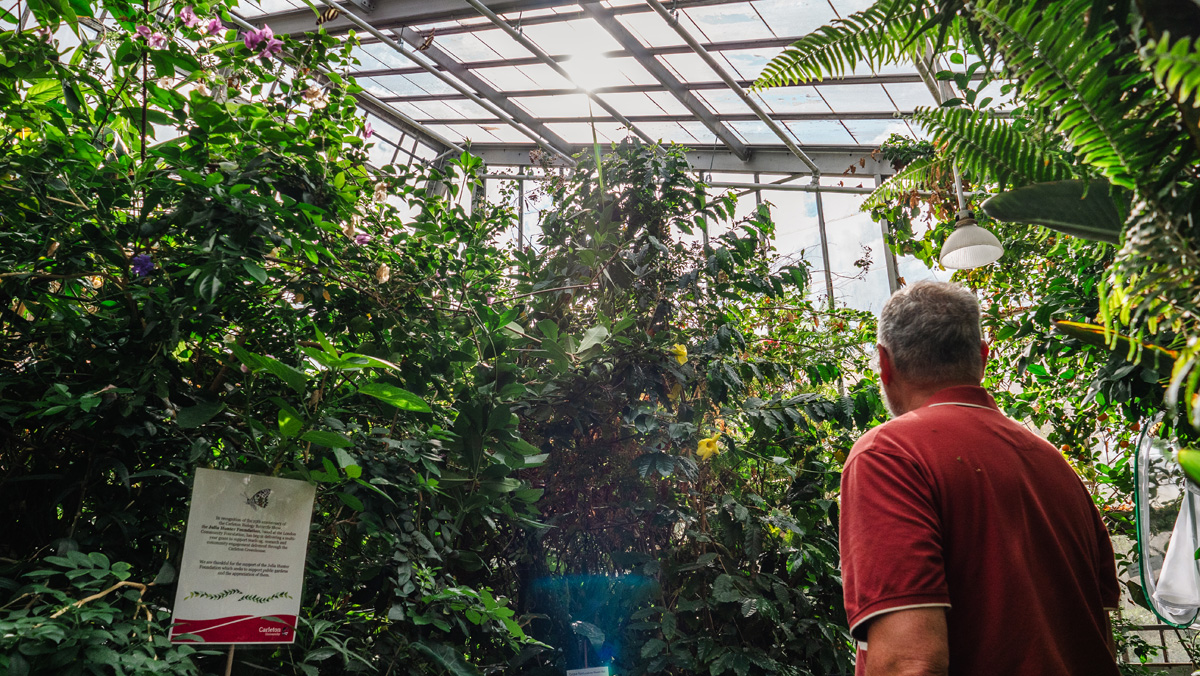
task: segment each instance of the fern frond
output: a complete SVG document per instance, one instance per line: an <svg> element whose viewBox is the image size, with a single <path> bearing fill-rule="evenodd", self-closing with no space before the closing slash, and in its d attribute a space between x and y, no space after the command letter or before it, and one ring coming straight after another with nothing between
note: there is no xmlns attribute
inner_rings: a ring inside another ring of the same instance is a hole
<svg viewBox="0 0 1200 676"><path fill-rule="evenodd" d="M1174 125L1175 113L1150 74L1142 69L1135 52L1120 49L1116 40L1090 38L1089 12L1093 6L1092 0L1062 0L1046 3L1014 3L1009 0L985 0L975 7L973 17L995 44L1010 74L1021 83L1021 94L1025 101L1053 114L1057 130L1068 140L1079 159L1103 173L1112 183L1131 189L1153 172L1153 167L1178 149Z"/></svg>
<svg viewBox="0 0 1200 676"><path fill-rule="evenodd" d="M1154 75L1155 81L1169 93L1178 103L1189 104L1200 91L1200 39L1193 41L1186 36L1172 43L1169 32L1163 34L1160 40L1149 42L1142 52L1143 59Z"/></svg>
<svg viewBox="0 0 1200 676"><path fill-rule="evenodd" d="M892 202L905 195L917 190L930 190L941 182L939 178L949 175L953 171L947 156L934 156L916 159L882 183L865 198L861 206L861 211L868 211L873 208Z"/></svg>
<svg viewBox="0 0 1200 676"><path fill-rule="evenodd" d="M917 30L927 25L926 13L932 11L932 3L925 0L878 0L875 4L844 19L838 19L793 43L768 63L753 86L755 90L821 80L826 77L839 77L860 63L867 63L873 67L905 59L916 60L923 45L911 39Z"/></svg>
<svg viewBox="0 0 1200 676"><path fill-rule="evenodd" d="M915 111L913 119L935 137L938 144L946 147L962 171L970 175L975 183L993 183L1002 188L1046 181L1065 180L1075 176L1070 165L1058 156L1047 152L1010 124L983 112L960 108L922 108Z"/></svg>

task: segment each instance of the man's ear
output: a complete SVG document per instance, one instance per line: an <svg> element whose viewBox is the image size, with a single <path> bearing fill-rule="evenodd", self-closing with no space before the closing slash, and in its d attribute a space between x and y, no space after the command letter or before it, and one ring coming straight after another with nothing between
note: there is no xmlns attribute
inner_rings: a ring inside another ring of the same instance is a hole
<svg viewBox="0 0 1200 676"><path fill-rule="evenodd" d="M894 366L891 360L890 355L884 346L877 344L877 348L879 355L881 383L886 386L891 384L894 373Z"/></svg>
<svg viewBox="0 0 1200 676"><path fill-rule="evenodd" d="M990 350L987 342L981 341L980 351L981 357L981 363L984 373L981 373L981 380L986 370L986 365L988 362L990 355Z"/></svg>

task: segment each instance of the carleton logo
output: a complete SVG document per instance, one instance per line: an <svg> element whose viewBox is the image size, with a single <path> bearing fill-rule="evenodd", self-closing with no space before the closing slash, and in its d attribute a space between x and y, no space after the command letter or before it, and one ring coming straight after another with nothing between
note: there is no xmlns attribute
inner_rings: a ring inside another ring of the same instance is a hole
<svg viewBox="0 0 1200 676"><path fill-rule="evenodd" d="M261 627L258 629L259 633L268 634L287 634L287 629L279 627Z"/></svg>

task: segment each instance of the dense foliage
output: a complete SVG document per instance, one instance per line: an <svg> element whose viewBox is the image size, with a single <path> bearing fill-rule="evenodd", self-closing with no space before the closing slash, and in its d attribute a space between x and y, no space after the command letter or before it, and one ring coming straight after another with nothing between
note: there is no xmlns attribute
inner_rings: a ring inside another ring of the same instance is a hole
<svg viewBox="0 0 1200 676"><path fill-rule="evenodd" d="M428 167L366 167L368 136L356 109L357 85L336 75L352 45L320 33L296 38L234 32L221 3L148 9L113 0L103 4L30 2L39 23L82 31L76 17L108 11L120 28L66 50L45 32L5 31L0 52L0 225L0 430L0 669L10 673L213 673L224 667L223 653L165 641L193 471L209 467L308 480L318 487L297 644L238 653L238 662L283 673L549 673L610 660L621 673L831 674L850 668L836 557L837 452L882 415L874 380L861 376L873 327L868 315L817 310L807 301L807 269L769 266L773 225L766 210L735 223L732 197L713 197L689 175L680 150L622 144L603 158L603 182L592 158L556 180L538 247L522 251L498 244L514 223L511 207L467 203L478 185L478 161L466 155Z"/></svg>

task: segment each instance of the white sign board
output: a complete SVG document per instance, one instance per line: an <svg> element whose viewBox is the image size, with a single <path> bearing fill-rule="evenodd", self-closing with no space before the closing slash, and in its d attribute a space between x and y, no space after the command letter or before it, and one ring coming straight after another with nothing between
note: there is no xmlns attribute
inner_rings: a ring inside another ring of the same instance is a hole
<svg viewBox="0 0 1200 676"><path fill-rule="evenodd" d="M569 670L566 671L566 676L609 676L609 666L603 666L603 667Z"/></svg>
<svg viewBox="0 0 1200 676"><path fill-rule="evenodd" d="M293 643L298 615L315 488L308 482L199 468L196 472L179 575L170 640L176 643L203 642L213 644Z"/></svg>

